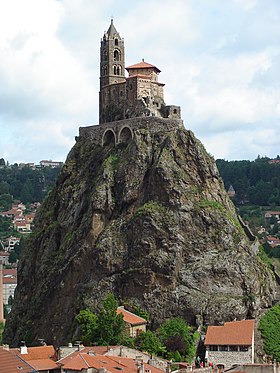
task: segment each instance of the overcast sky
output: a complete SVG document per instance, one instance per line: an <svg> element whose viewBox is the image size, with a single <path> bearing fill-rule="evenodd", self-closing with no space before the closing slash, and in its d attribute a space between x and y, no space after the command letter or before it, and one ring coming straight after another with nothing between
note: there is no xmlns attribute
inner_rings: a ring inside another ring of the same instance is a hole
<svg viewBox="0 0 280 373"><path fill-rule="evenodd" d="M64 161L75 141L79 126L98 124L99 58L100 39L108 28L112 16L116 28L125 41L126 66L136 63L143 59L161 69L159 80L165 84L165 103L180 105L185 127L192 130L214 157L230 160L248 159L253 160L259 155L273 157L280 153L280 0L129 0L0 0L0 156L11 163L20 162L36 162L45 159Z"/></svg>

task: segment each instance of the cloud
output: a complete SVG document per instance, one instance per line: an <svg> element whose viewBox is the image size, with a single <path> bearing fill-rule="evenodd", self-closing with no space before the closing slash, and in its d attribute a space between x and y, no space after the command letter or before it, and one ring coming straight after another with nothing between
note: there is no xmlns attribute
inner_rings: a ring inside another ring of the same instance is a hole
<svg viewBox="0 0 280 373"><path fill-rule="evenodd" d="M92 0L12 0L0 3L0 123L1 129L0 154L8 155L10 162L41 160L43 158L64 159L78 132L78 127L98 123L99 59L100 38L108 27L112 15L116 27L125 40L126 54L126 66L144 59L161 69L160 80L165 84L165 100L167 104L181 104L185 126L193 130L215 157L227 157L231 159L254 158L263 151L271 157L279 153L274 142L279 139L280 96L280 77L279 73L280 55L280 5L278 0L263 2L259 0L235 0L206 2L202 0L167 0L160 2L152 0L147 3L139 0L131 0L129 7L126 1L103 0L102 3Z"/></svg>

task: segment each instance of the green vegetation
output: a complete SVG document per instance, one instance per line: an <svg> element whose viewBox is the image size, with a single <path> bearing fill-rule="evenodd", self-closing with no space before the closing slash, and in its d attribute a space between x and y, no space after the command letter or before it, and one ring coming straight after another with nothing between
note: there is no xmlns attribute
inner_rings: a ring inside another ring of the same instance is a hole
<svg viewBox="0 0 280 373"><path fill-rule="evenodd" d="M201 208L206 207L222 210L225 210L225 207L220 203L216 201L209 200L203 199L205 200L200 201L199 205Z"/></svg>
<svg viewBox="0 0 280 373"><path fill-rule="evenodd" d="M177 318L167 320L162 324L158 331L159 338L165 347L168 352L167 354L168 358L177 361L182 359L185 360L190 361L194 355L194 339L189 326L185 323L184 319L180 317L175 317Z"/></svg>
<svg viewBox="0 0 280 373"><path fill-rule="evenodd" d="M97 344L98 345L122 344L131 347L135 347L143 351L177 361L190 361L195 354L195 344L194 342L197 338L197 333L192 333L191 328L187 325L183 319L179 317L167 320L162 324L160 328L153 332L149 330L142 332L135 338L131 338L125 334L125 327L122 315L116 315L118 304L112 293L109 293L103 302L99 313L94 313L89 309L81 310L75 318L80 327L83 343L87 345ZM147 314L138 307L134 307L142 317Z"/></svg>
<svg viewBox="0 0 280 373"><path fill-rule="evenodd" d="M106 164L111 166L113 170L117 170L116 169L120 161L119 157L115 154L110 154L105 161Z"/></svg>
<svg viewBox="0 0 280 373"><path fill-rule="evenodd" d="M171 221L173 216L171 210L164 206L159 202L155 201L148 201L142 206L138 208L135 212L133 218L137 218L143 215L149 215L153 216L157 214L161 216L161 220L163 223Z"/></svg>
<svg viewBox="0 0 280 373"><path fill-rule="evenodd" d="M90 344L95 343L98 345L114 345L119 344L123 341L124 331L124 323L122 315L117 315L116 311L118 306L118 304L113 294L109 293L103 302L100 312L96 314L92 312L88 309L80 311L76 318L77 323L79 324L82 332L82 341L86 344Z"/></svg>
<svg viewBox="0 0 280 373"><path fill-rule="evenodd" d="M259 157L253 161L244 160L240 161L226 161L219 158L216 162L217 166L222 177L227 190L231 184L232 185L236 193L234 200L235 204L247 204L259 206L267 206L280 205L280 163L269 163L270 159L266 157ZM278 155L276 159L280 159Z"/></svg>
<svg viewBox="0 0 280 373"><path fill-rule="evenodd" d="M28 167L19 168L17 164L16 165L1 167L0 170L0 210L4 211L10 208L13 199L21 200L24 203L41 202L45 196L52 187L61 169L62 168L53 168L47 167L35 170Z"/></svg>
<svg viewBox="0 0 280 373"><path fill-rule="evenodd" d="M264 340L264 346L265 352L278 362L280 362L280 337L279 339L280 333L280 304L277 304L268 311L266 313L261 319L259 328L261 332L262 336Z"/></svg>
<svg viewBox="0 0 280 373"><path fill-rule="evenodd" d="M160 340L156 334L149 330L145 331L147 332L141 332L137 339L137 345L140 350L147 352L151 354L158 355L165 351L163 345Z"/></svg>

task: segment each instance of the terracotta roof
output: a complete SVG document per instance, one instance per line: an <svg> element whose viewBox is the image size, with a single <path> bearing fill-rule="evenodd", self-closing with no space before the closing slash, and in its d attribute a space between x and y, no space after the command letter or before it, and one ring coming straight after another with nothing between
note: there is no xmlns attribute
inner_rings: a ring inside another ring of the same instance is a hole
<svg viewBox="0 0 280 373"><path fill-rule="evenodd" d="M0 256L9 256L10 254L8 252L2 251L0 252Z"/></svg>
<svg viewBox="0 0 280 373"><path fill-rule="evenodd" d="M48 358L56 359L56 352L54 347L50 345L51 346L46 346L28 347L27 350L28 354L20 354L20 349L10 349L10 351L12 351L17 354L25 360L25 361L43 359L50 359Z"/></svg>
<svg viewBox="0 0 280 373"><path fill-rule="evenodd" d="M17 276L3 276L3 284L17 284Z"/></svg>
<svg viewBox="0 0 280 373"><path fill-rule="evenodd" d="M63 358L59 360L59 363L64 364L68 363L68 362L81 353L85 353L85 354L91 351L95 353L96 354L103 355L107 353L109 349L114 349L118 347L119 346L93 346L89 347L82 347L82 349L73 352Z"/></svg>
<svg viewBox="0 0 280 373"><path fill-rule="evenodd" d="M252 345L253 341L254 329L254 320L243 320L241 321L227 322L222 326L208 326L204 344L207 345Z"/></svg>
<svg viewBox="0 0 280 373"><path fill-rule="evenodd" d="M16 278L17 274L17 268L4 268L3 271L3 276L15 276Z"/></svg>
<svg viewBox="0 0 280 373"><path fill-rule="evenodd" d="M28 360L28 364L29 364L38 371L44 371L49 370L58 369L59 365L57 364L52 360L48 358L49 359L40 359Z"/></svg>
<svg viewBox="0 0 280 373"><path fill-rule="evenodd" d="M152 68L156 70L157 72L161 72L161 70L160 70L155 66L146 62L143 59L142 61L136 64L126 67L126 70L135 69L145 69Z"/></svg>
<svg viewBox="0 0 280 373"><path fill-rule="evenodd" d="M132 325L148 324L147 323L147 321L143 318L139 317L139 316L132 313L126 310L122 307L118 307L117 310L117 314L122 314L123 316L123 320L128 323Z"/></svg>
<svg viewBox="0 0 280 373"><path fill-rule="evenodd" d="M120 371L124 373L138 373L138 365L135 359L127 358L117 356L91 355L86 353L80 352L74 358L68 361L68 363L64 364L63 367L64 370L70 370L81 371L82 369L93 368L97 369L104 368L109 372L114 373L120 373ZM152 373L163 373L160 369L154 367L148 364L144 364L144 370L148 370Z"/></svg>
<svg viewBox="0 0 280 373"><path fill-rule="evenodd" d="M2 348L0 348L0 362L1 360L0 369L0 373L20 373L18 372L25 373L30 373L34 372L34 370L29 364L25 362L19 357L13 353Z"/></svg>

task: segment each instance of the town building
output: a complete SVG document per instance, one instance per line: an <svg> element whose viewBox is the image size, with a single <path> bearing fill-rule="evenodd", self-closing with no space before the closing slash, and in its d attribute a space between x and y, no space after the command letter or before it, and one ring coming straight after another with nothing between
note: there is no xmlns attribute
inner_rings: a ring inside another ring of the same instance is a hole
<svg viewBox="0 0 280 373"><path fill-rule="evenodd" d="M214 365L222 365L226 368L230 368L233 364L239 364L254 363L254 320L244 320L240 321L227 322L222 326L208 326L204 343L206 350L206 357L209 363L211 362Z"/></svg>
<svg viewBox="0 0 280 373"><path fill-rule="evenodd" d="M125 332L128 336L133 337L133 338L138 336L141 332L146 332L146 330L147 320L136 315L124 309L125 308L121 306L117 308L117 314L122 314L125 325Z"/></svg>
<svg viewBox="0 0 280 373"><path fill-rule="evenodd" d="M9 256L10 254L8 252L4 251L0 251L0 261L5 265L9 265Z"/></svg>
<svg viewBox="0 0 280 373"><path fill-rule="evenodd" d="M3 322L4 320L4 314L3 297L3 265L0 259L0 322Z"/></svg>
<svg viewBox="0 0 280 373"><path fill-rule="evenodd" d="M113 373L119 373L120 370L124 373L162 373L163 371L156 367L150 364L145 362L139 358L129 358L121 356L113 356L95 353L96 347L90 347L75 352L56 362L61 366L61 371L64 373L75 373L79 372L86 373L90 373L94 372L99 373L104 373L108 372Z"/></svg>
<svg viewBox="0 0 280 373"><path fill-rule="evenodd" d="M54 168L58 168L63 166L63 162L48 160L41 160L39 163L42 168L47 167Z"/></svg>
<svg viewBox="0 0 280 373"><path fill-rule="evenodd" d="M8 305L10 297L14 298L14 295L17 284L17 269L15 268L4 268L3 271L3 301L4 305Z"/></svg>
<svg viewBox="0 0 280 373"><path fill-rule="evenodd" d="M230 185L228 189L227 193L230 198L233 198L234 197L236 193L232 185Z"/></svg>

